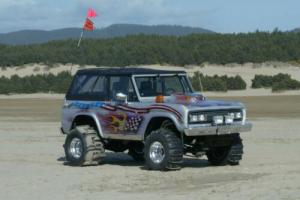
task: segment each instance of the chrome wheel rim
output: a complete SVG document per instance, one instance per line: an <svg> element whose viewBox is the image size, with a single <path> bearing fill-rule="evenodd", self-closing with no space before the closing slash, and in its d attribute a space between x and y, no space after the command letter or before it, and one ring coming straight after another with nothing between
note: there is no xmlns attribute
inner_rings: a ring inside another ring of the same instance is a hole
<svg viewBox="0 0 300 200"><path fill-rule="evenodd" d="M73 138L70 144L69 151L69 152L71 155L73 157L77 159L81 157L82 155L82 151L83 151L82 147L82 143L80 139L78 138Z"/></svg>
<svg viewBox="0 0 300 200"><path fill-rule="evenodd" d="M162 162L165 156L165 153L163 145L159 142L155 141L157 142L152 143L150 147L149 155L151 160L155 163L158 164Z"/></svg>

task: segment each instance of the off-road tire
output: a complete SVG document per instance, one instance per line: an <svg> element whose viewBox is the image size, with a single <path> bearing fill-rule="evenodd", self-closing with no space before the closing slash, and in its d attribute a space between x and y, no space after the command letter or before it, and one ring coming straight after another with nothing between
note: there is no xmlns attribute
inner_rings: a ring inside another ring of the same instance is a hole
<svg viewBox="0 0 300 200"><path fill-rule="evenodd" d="M146 138L144 151L145 153L145 164L147 169L152 170L177 170L181 168L181 164L183 163L183 147L181 139L173 132L170 130L162 128L159 129L151 132L149 136ZM150 155L150 149L151 145L156 142L158 142L163 146L164 150L164 156L163 160L159 163L156 163L151 160Z"/></svg>
<svg viewBox="0 0 300 200"><path fill-rule="evenodd" d="M239 163L242 159L243 151L243 145L242 140L239 135L240 134L235 134L233 138L230 146L220 147L211 148L206 154L208 159L211 164L216 166L231 165L239 165Z"/></svg>
<svg viewBox="0 0 300 200"><path fill-rule="evenodd" d="M105 151L104 146L99 137L98 137L96 132L92 127L88 126L77 126L77 127L70 131L66 138L64 146L65 154L67 163L74 166L82 166L97 165L100 163ZM70 152L70 146L71 142L74 138L78 138L80 140L82 147L82 152L80 157L78 158L74 157Z"/></svg>
<svg viewBox="0 0 300 200"><path fill-rule="evenodd" d="M128 154L129 155L136 161L138 162L142 162L145 161L144 154L144 144L142 143L139 143L135 144L129 147Z"/></svg>

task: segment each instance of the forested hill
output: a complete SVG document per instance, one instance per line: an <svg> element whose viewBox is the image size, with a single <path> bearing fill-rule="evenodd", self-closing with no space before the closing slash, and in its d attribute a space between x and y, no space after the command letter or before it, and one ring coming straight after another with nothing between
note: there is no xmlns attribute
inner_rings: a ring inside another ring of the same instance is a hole
<svg viewBox="0 0 300 200"><path fill-rule="evenodd" d="M194 64L198 65L204 62L217 63L238 63L253 62L257 63L267 61L281 61L285 62L290 61L300 62L300 33L292 32L280 32L276 31L271 33L263 32L259 32L244 34L196 34L178 37L176 36L139 35L108 39L84 39L80 48L77 48L77 40L55 41L43 44L15 46L0 45L0 66L18 66L30 63L42 63L49 64L60 63L64 64L69 63L84 65L113 66L121 66L151 64L159 64L184 65Z"/></svg>
<svg viewBox="0 0 300 200"><path fill-rule="evenodd" d="M85 32L84 37L87 38L105 38L124 37L124 36L141 34L150 35L159 35L178 36L182 36L194 33L212 33L212 31L200 28L187 27L183 26L167 25L162 25L148 26L144 25L124 24L116 24L105 28L97 29L92 32ZM81 28L67 28L65 29L60 29L51 31L35 30L26 30L2 34L0 34L0 44L17 45L32 44L43 43L55 40L74 39L79 38L81 32Z"/></svg>

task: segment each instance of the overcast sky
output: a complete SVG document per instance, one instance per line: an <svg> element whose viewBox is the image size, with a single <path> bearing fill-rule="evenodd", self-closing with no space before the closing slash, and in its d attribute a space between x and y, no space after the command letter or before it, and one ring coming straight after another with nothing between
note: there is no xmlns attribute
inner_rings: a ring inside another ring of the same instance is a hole
<svg viewBox="0 0 300 200"><path fill-rule="evenodd" d="M271 31L277 27L281 30L289 30L300 26L300 0L0 0L0 32L7 32L25 29L40 29L49 30L70 27L81 27L85 18L86 12L89 7L95 8L99 15L94 21L96 27L100 28L117 23L128 23L152 25L161 24L182 25L189 26L200 27L223 33L234 32L251 32L257 30Z"/></svg>

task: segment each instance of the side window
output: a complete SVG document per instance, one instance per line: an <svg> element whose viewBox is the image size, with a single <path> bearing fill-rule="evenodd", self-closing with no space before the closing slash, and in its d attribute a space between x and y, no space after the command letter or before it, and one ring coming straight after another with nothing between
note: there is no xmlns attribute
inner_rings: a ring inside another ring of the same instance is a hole
<svg viewBox="0 0 300 200"><path fill-rule="evenodd" d="M81 85L79 85L77 92L77 94L84 94L82 95L86 94L91 93L96 81L97 81L98 76L97 78L97 76L89 76L91 77L86 76L84 81L83 81Z"/></svg>
<svg viewBox="0 0 300 200"><path fill-rule="evenodd" d="M185 89L185 92L192 93L193 92L191 87L187 79L187 77L183 76L179 77L181 78L181 81Z"/></svg>
<svg viewBox="0 0 300 200"><path fill-rule="evenodd" d="M128 76L111 76L110 79L110 84L109 88L110 93L109 98L112 100L116 100L116 94L118 93L122 93L127 95L128 99L129 102L133 102L138 101L137 96L132 84L131 78Z"/></svg>
<svg viewBox="0 0 300 200"><path fill-rule="evenodd" d="M180 93L184 92L182 84L179 78L177 77L179 76L169 76L171 77L166 77L162 78L164 79L164 87L165 95L168 96L169 96L174 93Z"/></svg>
<svg viewBox="0 0 300 200"><path fill-rule="evenodd" d="M81 100L100 101L105 101L107 98L106 82L106 78L104 76L90 75L77 75L74 80L74 82L72 86L67 95L67 99L74 100Z"/></svg>
<svg viewBox="0 0 300 200"><path fill-rule="evenodd" d="M107 78L104 76L99 76L95 83L95 84L92 90L93 95L100 101L104 101L108 100L107 95Z"/></svg>
<svg viewBox="0 0 300 200"><path fill-rule="evenodd" d="M156 96L162 94L162 85L160 79L156 77L137 77L135 80L140 93L141 97L149 97Z"/></svg>

